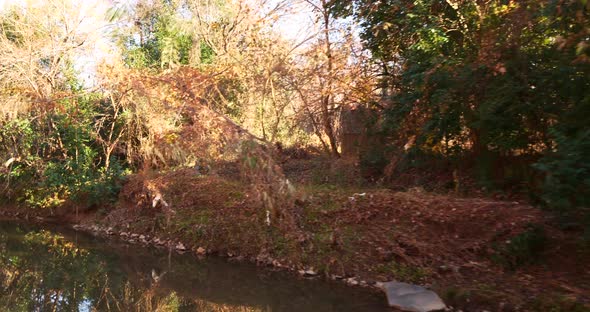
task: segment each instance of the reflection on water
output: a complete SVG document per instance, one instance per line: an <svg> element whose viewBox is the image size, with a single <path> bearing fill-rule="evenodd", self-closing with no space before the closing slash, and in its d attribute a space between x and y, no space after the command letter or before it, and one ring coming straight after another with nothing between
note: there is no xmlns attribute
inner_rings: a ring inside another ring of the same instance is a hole
<svg viewBox="0 0 590 312"><path fill-rule="evenodd" d="M386 311L383 297L357 289L353 289L333 283L297 279L287 274L267 271L248 264L228 263L223 259L210 258L199 260L190 255L181 255L110 242L65 230L50 230L2 221L0 225L0 311L266 311Z"/></svg>

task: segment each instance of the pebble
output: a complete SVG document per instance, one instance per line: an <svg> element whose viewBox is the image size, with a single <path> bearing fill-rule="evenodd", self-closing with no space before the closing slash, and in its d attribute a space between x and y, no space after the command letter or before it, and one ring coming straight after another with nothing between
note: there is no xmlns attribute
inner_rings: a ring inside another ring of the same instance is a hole
<svg viewBox="0 0 590 312"><path fill-rule="evenodd" d="M186 247L180 242L178 243L177 243L175 248L180 251L186 251Z"/></svg>
<svg viewBox="0 0 590 312"><path fill-rule="evenodd" d="M312 268L305 270L299 270L298 273L303 276L307 276L309 277L318 275L317 271L316 271Z"/></svg>
<svg viewBox="0 0 590 312"><path fill-rule="evenodd" d="M350 277L352 278L348 278L344 281L349 285L354 286L359 285L359 283L356 279L355 277Z"/></svg>

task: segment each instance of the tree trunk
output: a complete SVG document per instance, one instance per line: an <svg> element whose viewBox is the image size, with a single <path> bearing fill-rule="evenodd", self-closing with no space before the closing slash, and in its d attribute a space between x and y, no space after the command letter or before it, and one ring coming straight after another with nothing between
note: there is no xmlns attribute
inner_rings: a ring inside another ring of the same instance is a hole
<svg viewBox="0 0 590 312"><path fill-rule="evenodd" d="M326 95L322 101L322 116L325 134L328 136L332 155L336 157L340 157L338 150L337 141L335 133L333 126L333 121L330 115L329 106L330 96Z"/></svg>
<svg viewBox="0 0 590 312"><path fill-rule="evenodd" d="M324 130L329 139L332 155L336 157L340 157L338 150L336 137L334 132L333 119L331 115L333 112L333 105L331 95L332 91L333 69L333 57L331 49L331 42L329 34L330 26L330 13L327 2L326 0L321 0L323 20L324 20L324 28L325 44L328 70L327 77L327 87L325 91L326 93L322 99L322 115L324 126Z"/></svg>

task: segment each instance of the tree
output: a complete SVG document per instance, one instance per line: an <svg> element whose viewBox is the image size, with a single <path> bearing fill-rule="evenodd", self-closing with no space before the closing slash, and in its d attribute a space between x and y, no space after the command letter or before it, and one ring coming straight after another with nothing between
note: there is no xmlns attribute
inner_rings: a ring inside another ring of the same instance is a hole
<svg viewBox="0 0 590 312"><path fill-rule="evenodd" d="M155 1L143 0L138 2L132 7L121 6L111 10L112 19L120 26L115 30L114 36L123 52L123 57L127 65L134 68L146 68L163 70L175 68L181 65L186 65L194 61L193 40L190 23L178 13L183 9L183 4L176 1Z"/></svg>
<svg viewBox="0 0 590 312"><path fill-rule="evenodd" d="M55 1L24 7L14 6L2 13L2 21L0 25L0 87L4 95L11 96L18 94L29 96L41 101L50 102L55 93L67 90L67 81L70 77L64 74L64 69L70 66L74 57L82 55L87 47L92 45L95 39L92 35L93 29L89 29L88 16L84 15L89 8L83 9L69 1ZM51 15L46 12L55 12L57 15Z"/></svg>
<svg viewBox="0 0 590 312"><path fill-rule="evenodd" d="M86 88L78 77L75 60L88 56L99 37L100 20L90 14L96 7L64 0L39 3L30 3L26 6L14 6L1 13L3 18L0 24L0 97L11 105L1 107L4 113L0 118L0 157L8 162L0 173L0 177L5 183L4 196L21 198L30 205L51 208L73 198L88 197L89 202L97 203L92 195L99 191L111 194L115 189L107 190L113 183L108 160L105 161L106 169L101 170L102 165L95 146L92 126L98 96Z"/></svg>
<svg viewBox="0 0 590 312"><path fill-rule="evenodd" d="M586 149L579 141L586 131L589 120L580 113L587 111L588 103L587 91L590 83L588 57L588 7L585 1L556 2L552 1L462 1L438 0L381 2L383 1L333 1L333 12L337 15L354 16L362 28L362 38L374 57L387 66L384 73L394 85L389 87L394 91L389 97L384 117L386 129L391 139L398 142L399 151L408 138L416 137L416 144L413 150L423 154L436 155L458 160L457 164L472 163L481 183L489 188L529 182L526 187L538 195L536 172L529 167L542 156L563 158L557 150L569 150L568 142L579 147L580 159L564 167L579 166ZM582 172L575 180L557 179L569 185L584 183L586 174ZM576 112L577 118L572 118L572 112ZM566 200L571 203L580 200Z"/></svg>

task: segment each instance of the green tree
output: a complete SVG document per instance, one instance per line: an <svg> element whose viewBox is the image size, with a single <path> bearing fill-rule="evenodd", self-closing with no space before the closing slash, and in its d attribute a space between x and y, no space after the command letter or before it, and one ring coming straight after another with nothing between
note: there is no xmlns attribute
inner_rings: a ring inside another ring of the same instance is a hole
<svg viewBox="0 0 590 312"><path fill-rule="evenodd" d="M538 172L530 168L542 156L544 160L536 167L548 174L544 189L564 190L558 194L544 192L542 196L547 204L559 202L568 206L585 205L583 192L576 192L588 184L588 172L583 165L590 159L583 141L590 125L587 90L590 86L590 71L588 59L589 9L587 1L499 1L405 0L383 1L336 1L332 3L335 14L355 17L360 22L362 39L377 63L382 64L385 101L384 116L386 133L400 147L412 137L416 138L415 150L423 154L438 154L444 157L456 156L462 165L472 163L481 182L490 187L518 185L525 182L536 193ZM549 194L561 200L546 201Z"/></svg>

